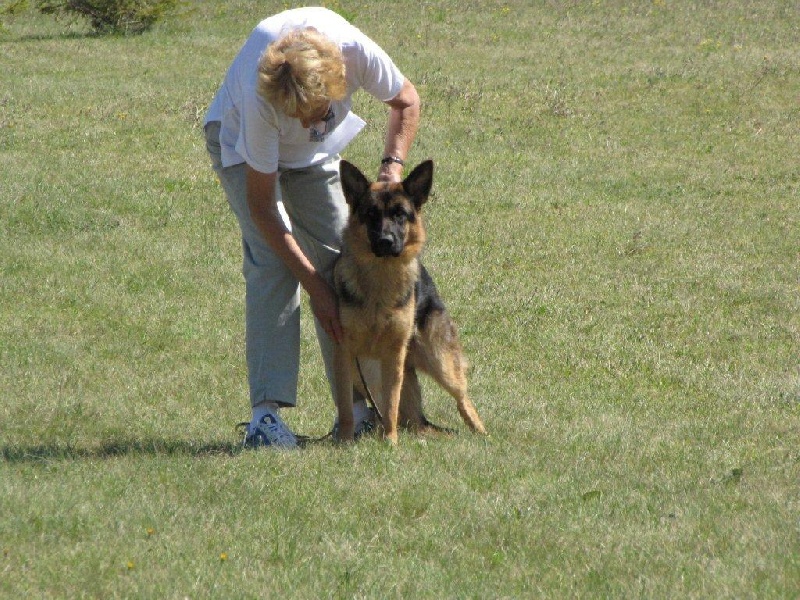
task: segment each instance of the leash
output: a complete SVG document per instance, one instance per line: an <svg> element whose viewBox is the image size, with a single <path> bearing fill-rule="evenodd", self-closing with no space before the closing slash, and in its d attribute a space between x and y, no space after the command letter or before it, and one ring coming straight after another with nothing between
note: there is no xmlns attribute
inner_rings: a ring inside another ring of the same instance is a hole
<svg viewBox="0 0 800 600"><path fill-rule="evenodd" d="M380 411L375 402L371 392L364 376L360 363L357 357L356 360L356 364L357 368L363 387L365 388L370 406L380 421L383 422L383 417Z"/></svg>

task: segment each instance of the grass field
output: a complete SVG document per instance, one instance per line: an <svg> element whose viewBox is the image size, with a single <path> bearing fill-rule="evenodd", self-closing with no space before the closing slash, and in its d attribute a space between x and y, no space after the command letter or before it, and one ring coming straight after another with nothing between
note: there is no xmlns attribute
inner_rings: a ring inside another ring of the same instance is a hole
<svg viewBox="0 0 800 600"><path fill-rule="evenodd" d="M466 433L449 398L428 384L427 405L433 420L460 429L452 439L402 436L397 449L371 438L344 449L324 442L295 453L241 451L234 424L249 417L243 352L243 289L238 231L205 156L199 121L229 62L257 20L288 5L284 2L199 2L140 37L94 37L82 23L60 22L29 12L4 22L0 38L0 598L797 598L800 592L800 7L794 1L707 2L649 1L429 0L404 7L386 0L329 2L385 47L419 90L424 102L423 123L411 159L437 162L426 262L458 323L471 362L471 392L492 436L484 440ZM284 414L298 433L323 435L334 415L309 322L305 321L300 407ZM356 109L370 123L345 158L376 173L382 147L384 107L362 96Z"/></svg>

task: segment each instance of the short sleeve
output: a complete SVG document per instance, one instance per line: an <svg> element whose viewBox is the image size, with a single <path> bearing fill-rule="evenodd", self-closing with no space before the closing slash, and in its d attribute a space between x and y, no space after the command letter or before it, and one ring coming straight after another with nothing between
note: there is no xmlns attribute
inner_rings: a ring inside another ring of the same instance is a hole
<svg viewBox="0 0 800 600"><path fill-rule="evenodd" d="M363 34L352 43L344 45L343 50L348 71L347 76L349 81L354 87L363 89L380 101L387 101L392 99L399 93L406 79L385 51L376 43Z"/></svg>
<svg viewBox="0 0 800 600"><path fill-rule="evenodd" d="M279 159L279 152L280 130L277 116L274 109L258 94L253 91L242 95L242 100L239 130L239 135L235 145L235 150L253 169L265 173L272 173L278 171Z"/></svg>

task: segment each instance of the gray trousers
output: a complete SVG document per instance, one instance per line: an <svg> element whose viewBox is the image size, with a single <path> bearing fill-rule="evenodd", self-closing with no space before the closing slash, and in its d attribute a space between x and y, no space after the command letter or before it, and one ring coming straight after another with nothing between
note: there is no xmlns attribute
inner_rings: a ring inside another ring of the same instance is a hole
<svg viewBox="0 0 800 600"><path fill-rule="evenodd" d="M300 284L282 261L272 251L250 216L246 197L245 164L222 168L219 138L220 122L209 122L205 129L207 148L215 171L241 229L243 250L243 273L246 285L246 354L251 405L271 400L282 406L296 405L300 347ZM339 157L335 156L325 163L306 168L280 171L277 195L284 220L303 251L318 271L331 282L333 264L339 254L342 231L349 212L339 181ZM332 382L332 367L333 343L315 319L316 330L328 378Z"/></svg>

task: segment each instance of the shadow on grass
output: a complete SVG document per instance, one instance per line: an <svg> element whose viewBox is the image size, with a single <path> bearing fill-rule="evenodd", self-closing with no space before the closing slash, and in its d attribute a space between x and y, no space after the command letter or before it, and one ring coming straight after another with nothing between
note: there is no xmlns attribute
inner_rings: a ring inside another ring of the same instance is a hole
<svg viewBox="0 0 800 600"><path fill-rule="evenodd" d="M241 443L222 442L195 443L183 441L143 440L111 440L95 446L89 447L79 447L66 444L14 445L2 447L2 460L11 463L30 463L87 459L107 459L124 456L178 456L201 457L219 455L234 456L242 451Z"/></svg>
<svg viewBox="0 0 800 600"><path fill-rule="evenodd" d="M105 37L116 37L111 34L103 34L90 30L79 30L43 33L31 33L16 35L11 34L8 30L4 31L0 28L0 42L9 43L33 43L46 41L67 40L95 39Z"/></svg>

